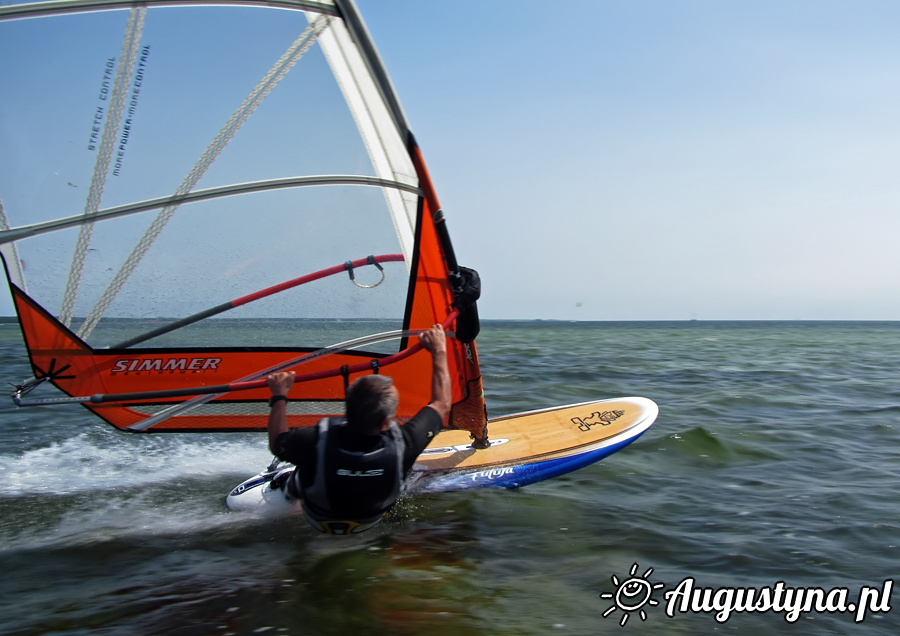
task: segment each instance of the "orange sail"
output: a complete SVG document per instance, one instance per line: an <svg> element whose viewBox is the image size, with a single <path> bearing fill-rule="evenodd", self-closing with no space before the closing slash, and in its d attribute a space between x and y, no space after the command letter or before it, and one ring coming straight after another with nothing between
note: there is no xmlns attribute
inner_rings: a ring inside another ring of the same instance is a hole
<svg viewBox="0 0 900 636"><path fill-rule="evenodd" d="M174 6L152 1L111 7L82 3L27 3L0 8L0 36L22 49L16 72L33 80L19 85L3 116L20 123L40 117L34 105L59 103L61 89L72 106L38 126L0 126L0 142L6 148L42 148L16 156L17 171L0 170L0 249L35 378L19 385L15 398L20 406L77 401L117 428L137 431L264 430L268 411L264 376L276 369L293 369L303 381L293 389L287 417L292 426L310 426L324 416L342 414L345 384L364 372L391 374L400 391L399 419L410 418L430 397L430 357L418 351L416 332L439 322L459 337L449 340L454 405L448 425L483 435L486 419L475 343L477 275L456 264L445 222L424 163L378 55L352 2L183 3ZM14 130L34 139L5 139ZM234 41L255 42L253 47L234 47ZM90 28L92 38L76 38Z"/></svg>

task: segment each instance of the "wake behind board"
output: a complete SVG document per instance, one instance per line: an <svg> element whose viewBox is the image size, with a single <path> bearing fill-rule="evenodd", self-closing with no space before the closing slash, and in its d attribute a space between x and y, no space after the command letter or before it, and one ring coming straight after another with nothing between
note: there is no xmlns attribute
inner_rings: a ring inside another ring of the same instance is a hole
<svg viewBox="0 0 900 636"><path fill-rule="evenodd" d="M489 419L491 447L475 450L466 431L445 431L439 434L419 457L408 479L408 492L442 492L480 488L516 488L548 479L576 470L602 459L628 445L649 428L659 414L657 404L645 398L629 397L563 406ZM299 503L286 499L283 490L272 485L288 468L274 467L238 485L227 497L227 506L237 510L265 510L277 515L299 511Z"/></svg>

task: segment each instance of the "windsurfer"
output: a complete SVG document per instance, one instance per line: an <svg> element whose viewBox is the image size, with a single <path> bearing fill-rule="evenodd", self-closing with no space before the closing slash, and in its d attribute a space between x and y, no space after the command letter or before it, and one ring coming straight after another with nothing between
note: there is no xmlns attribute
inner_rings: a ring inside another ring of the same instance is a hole
<svg viewBox="0 0 900 636"><path fill-rule="evenodd" d="M268 430L270 451L281 460L295 464L297 468L284 486L288 495L301 500L307 520L320 531L335 534L359 533L376 525L396 502L403 490L403 481L419 455L441 428L451 407L451 388L447 357L445 333L440 325L435 325L419 335L423 347L432 356L431 400L411 420L399 427L394 421L399 394L390 377L382 375L369 375L356 380L346 392L346 417L324 418L316 426L290 430L287 421L287 396L294 383L294 373L276 373L267 378L272 393Z"/></svg>

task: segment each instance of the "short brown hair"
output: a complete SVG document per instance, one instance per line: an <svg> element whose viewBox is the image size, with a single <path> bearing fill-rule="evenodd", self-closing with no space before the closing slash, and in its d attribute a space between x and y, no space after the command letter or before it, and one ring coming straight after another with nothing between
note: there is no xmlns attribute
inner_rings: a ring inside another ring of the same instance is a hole
<svg viewBox="0 0 900 636"><path fill-rule="evenodd" d="M348 425L360 431L372 434L380 432L381 426L385 419L391 419L395 416L398 405L398 400L396 394L392 392L393 382L389 376L377 375L368 375L360 378L351 385L346 394L346 414Z"/></svg>

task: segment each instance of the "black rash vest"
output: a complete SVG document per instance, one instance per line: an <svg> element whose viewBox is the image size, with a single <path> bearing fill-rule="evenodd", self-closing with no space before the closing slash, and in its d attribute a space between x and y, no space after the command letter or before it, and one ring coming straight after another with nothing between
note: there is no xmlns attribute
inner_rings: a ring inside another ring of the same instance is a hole
<svg viewBox="0 0 900 636"><path fill-rule="evenodd" d="M298 465L297 474L302 492L306 493L304 504L314 516L324 519L365 519L377 516L393 506L400 494L400 483L412 467L417 457L440 430L444 422L435 409L426 406L411 420L398 428L395 434L390 430L377 435L360 435L347 427L342 418L328 418L325 449L325 465L320 473L317 456L320 425L296 429L278 436L274 450L277 458ZM316 484L317 474L325 475L326 485ZM398 453L402 453L402 462L398 462ZM398 468L402 468L402 475L398 475Z"/></svg>

